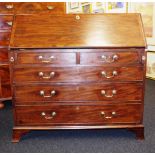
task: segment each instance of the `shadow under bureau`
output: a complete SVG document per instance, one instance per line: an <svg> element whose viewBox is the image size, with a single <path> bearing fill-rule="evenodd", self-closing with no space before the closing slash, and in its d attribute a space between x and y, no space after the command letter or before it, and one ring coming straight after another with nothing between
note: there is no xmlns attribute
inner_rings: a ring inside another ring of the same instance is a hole
<svg viewBox="0 0 155 155"><path fill-rule="evenodd" d="M144 139L143 113L144 107L145 64L146 60L145 46L146 46L140 14L105 14L103 15L45 15L39 16L35 15L29 16L16 16L11 37L10 47L11 51L9 55L11 72L11 79L13 96L14 116L13 142L18 142L22 135L32 130L70 129L93 129L116 128L122 128L129 129L136 133L137 138Z"/></svg>

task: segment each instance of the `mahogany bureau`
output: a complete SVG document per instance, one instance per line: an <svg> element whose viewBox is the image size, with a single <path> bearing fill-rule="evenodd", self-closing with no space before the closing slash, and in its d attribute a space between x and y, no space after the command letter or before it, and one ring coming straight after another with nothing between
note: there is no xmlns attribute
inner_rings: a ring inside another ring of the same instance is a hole
<svg viewBox="0 0 155 155"><path fill-rule="evenodd" d="M45 15L39 16L35 15L29 16L16 15L11 36L10 47L11 51L9 55L11 71L11 78L14 108L14 115L13 142L18 142L22 135L32 130L68 129L93 129L116 128L124 128L135 132L138 139L144 139L144 133L143 119L144 103L145 68L146 58L145 49L146 45L140 14L113 14L91 15L87 15Z"/></svg>
<svg viewBox="0 0 155 155"><path fill-rule="evenodd" d="M61 2L36 2L0 2L0 102L12 99L11 96L10 77L9 68L8 53L8 49L11 31L11 30L13 23L14 15L19 14L24 14L28 15L33 14L46 14L44 13L51 14L65 14L66 10L65 9L65 3ZM1 102L0 105L2 105Z"/></svg>

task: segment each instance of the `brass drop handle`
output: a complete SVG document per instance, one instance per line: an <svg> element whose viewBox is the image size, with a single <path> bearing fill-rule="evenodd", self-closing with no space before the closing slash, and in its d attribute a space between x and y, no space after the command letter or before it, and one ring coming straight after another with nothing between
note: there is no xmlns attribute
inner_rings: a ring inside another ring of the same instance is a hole
<svg viewBox="0 0 155 155"><path fill-rule="evenodd" d="M46 59L42 56L40 55L38 58L41 62L46 63L50 63L55 57L54 56L50 56L50 57Z"/></svg>
<svg viewBox="0 0 155 155"><path fill-rule="evenodd" d="M118 92L116 90L112 90L112 94L110 95L107 94L105 90L101 90L101 95L105 96L107 98L111 98Z"/></svg>
<svg viewBox="0 0 155 155"><path fill-rule="evenodd" d="M13 23L11 22L6 22L8 26L12 26Z"/></svg>
<svg viewBox="0 0 155 155"><path fill-rule="evenodd" d="M114 110L111 114L113 115L109 116L106 116L106 115L104 111L102 111L101 110L100 115L106 119L110 119L116 116L116 112Z"/></svg>
<svg viewBox="0 0 155 155"><path fill-rule="evenodd" d="M111 76L108 76L106 72L104 70L103 72L102 70L101 75L108 79L112 78L117 75L118 75L117 71L113 71Z"/></svg>
<svg viewBox="0 0 155 155"><path fill-rule="evenodd" d="M42 112L41 115L42 116L46 119L49 120L49 119L53 119L56 115L57 114L54 110L53 112L51 112L50 116L47 116L45 112Z"/></svg>
<svg viewBox="0 0 155 155"><path fill-rule="evenodd" d="M45 98L50 98L54 96L55 96L56 92L55 90L52 90L50 94L51 95L45 95L44 89L43 91L42 89L39 93L41 97L42 96Z"/></svg>
<svg viewBox="0 0 155 155"><path fill-rule="evenodd" d="M108 56L102 55L101 58L102 60L108 63L111 63L116 61L117 59L118 61L118 55L114 55L111 57L112 56Z"/></svg>
<svg viewBox="0 0 155 155"><path fill-rule="evenodd" d="M53 6L47 6L48 10L52 10L56 7Z"/></svg>
<svg viewBox="0 0 155 155"><path fill-rule="evenodd" d="M42 72L40 72L38 73L39 77L40 77L44 79L49 79L54 77L55 76L55 72L50 72L49 76L44 76L44 73Z"/></svg>
<svg viewBox="0 0 155 155"><path fill-rule="evenodd" d="M8 9L12 9L13 8L13 4L9 4L4 6Z"/></svg>

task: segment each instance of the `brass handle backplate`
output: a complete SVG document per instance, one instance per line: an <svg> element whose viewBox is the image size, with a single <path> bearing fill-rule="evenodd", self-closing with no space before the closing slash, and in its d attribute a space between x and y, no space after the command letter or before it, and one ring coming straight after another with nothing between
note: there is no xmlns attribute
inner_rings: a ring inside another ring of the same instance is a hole
<svg viewBox="0 0 155 155"><path fill-rule="evenodd" d="M47 6L48 10L52 10L56 7L53 6Z"/></svg>
<svg viewBox="0 0 155 155"><path fill-rule="evenodd" d="M13 8L13 4L9 4L4 6L8 9L12 9Z"/></svg>
<svg viewBox="0 0 155 155"><path fill-rule="evenodd" d="M107 94L108 93L104 90L101 90L101 95L105 96L107 98L111 98L118 92L116 90L112 90L111 95Z"/></svg>
<svg viewBox="0 0 155 155"><path fill-rule="evenodd" d="M49 79L54 77L55 76L55 72L49 72L51 73L47 76L45 76L43 72L39 72L38 74L40 78L45 79Z"/></svg>
<svg viewBox="0 0 155 155"><path fill-rule="evenodd" d="M102 70L101 75L108 79L112 78L117 75L118 75L117 71L113 71L111 76L108 76L106 72L104 70L103 72Z"/></svg>
<svg viewBox="0 0 155 155"><path fill-rule="evenodd" d="M116 61L116 59L117 61L119 57L117 56L119 55L108 56L103 55L101 56L101 60L102 60L107 63L111 63Z"/></svg>
<svg viewBox="0 0 155 155"><path fill-rule="evenodd" d="M50 98L54 96L55 96L56 92L57 91L53 90L50 92L50 95L45 95L44 89L43 91L42 89L39 93L41 97L42 96L45 98Z"/></svg>
<svg viewBox="0 0 155 155"><path fill-rule="evenodd" d="M44 57L40 55L38 58L41 62L45 63L49 63L56 57L52 56L48 57L50 58L44 58Z"/></svg>
<svg viewBox="0 0 155 155"><path fill-rule="evenodd" d="M46 116L48 115L44 112L41 113L41 117L42 115L45 119L50 120L48 119L53 119L56 115L57 114L54 110L53 112L51 112L50 116Z"/></svg>
<svg viewBox="0 0 155 155"><path fill-rule="evenodd" d="M108 119L110 119L116 116L116 112L115 111L111 112L111 116L106 116L106 113L103 111L101 111L100 114L103 118Z"/></svg>

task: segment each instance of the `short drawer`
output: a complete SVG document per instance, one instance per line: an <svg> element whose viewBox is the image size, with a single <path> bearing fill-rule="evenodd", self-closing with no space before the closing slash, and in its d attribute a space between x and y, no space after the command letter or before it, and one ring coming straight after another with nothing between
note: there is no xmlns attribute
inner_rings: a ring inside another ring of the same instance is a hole
<svg viewBox="0 0 155 155"><path fill-rule="evenodd" d="M26 102L37 101L35 102L41 101L45 102L49 101L101 101L141 101L142 99L142 84L126 83L110 83L112 84L106 83L104 84L100 83L94 84L96 83L92 84L64 84L58 85L60 84L55 84L49 85L51 84L29 85L23 85L15 86L14 90L15 94L15 100L21 102Z"/></svg>
<svg viewBox="0 0 155 155"><path fill-rule="evenodd" d="M16 118L16 125L39 125L43 124L45 125L54 124L67 125L72 124L70 125L95 124L103 124L103 125L107 123L109 124L113 124L134 123L140 123L142 118L142 109L141 105L136 104L134 105L129 105L113 106L115 105L109 106L108 105L102 106L78 106L74 105L70 106L64 105L58 106L20 106L15 108Z"/></svg>
<svg viewBox="0 0 155 155"><path fill-rule="evenodd" d="M52 52L39 52L39 51L35 53L28 52L26 53L27 52L22 52L16 53L16 62L14 63L19 64L46 64L61 65L61 64L64 65L69 65L76 64L76 55L75 53L63 52L62 50L62 53L54 52L50 51Z"/></svg>
<svg viewBox="0 0 155 155"><path fill-rule="evenodd" d="M16 3L8 2L0 2L0 14L13 14L14 12L15 5L14 4Z"/></svg>
<svg viewBox="0 0 155 155"><path fill-rule="evenodd" d="M8 62L8 49L6 48L0 48L0 61L1 63L6 62Z"/></svg>
<svg viewBox="0 0 155 155"><path fill-rule="evenodd" d="M3 16L1 14L0 19L0 30L10 30L12 26L13 22L13 16L7 16L9 15Z"/></svg>
<svg viewBox="0 0 155 155"><path fill-rule="evenodd" d="M131 52L126 51L122 52L124 51L121 52L113 50L112 51L104 52L104 50L103 50L99 52L84 52L80 54L80 64L85 65L108 65L106 66L112 65L110 66L118 65L125 66L123 65L128 65L137 64L141 63L141 57L139 53L140 52L135 52L131 51Z"/></svg>
<svg viewBox="0 0 155 155"><path fill-rule="evenodd" d="M65 13L65 3L55 2L26 2L26 3L24 2L22 3L18 3L16 11L17 14L30 14L45 13L52 14Z"/></svg>
<svg viewBox="0 0 155 155"><path fill-rule="evenodd" d="M10 36L10 32L0 32L0 46L8 46L9 44Z"/></svg>
<svg viewBox="0 0 155 155"><path fill-rule="evenodd" d="M96 82L111 81L118 81L116 80L123 81L134 81L143 80L143 67L95 67L86 67L82 66L78 67L36 67L17 67L15 66L13 75L14 81L15 82L63 82Z"/></svg>
<svg viewBox="0 0 155 155"><path fill-rule="evenodd" d="M6 65L0 64L0 75L1 81L1 85L6 85L10 84L10 76L9 65Z"/></svg>

